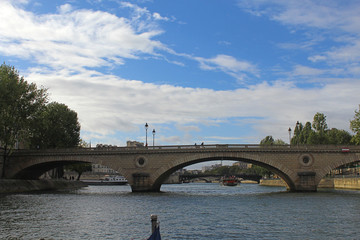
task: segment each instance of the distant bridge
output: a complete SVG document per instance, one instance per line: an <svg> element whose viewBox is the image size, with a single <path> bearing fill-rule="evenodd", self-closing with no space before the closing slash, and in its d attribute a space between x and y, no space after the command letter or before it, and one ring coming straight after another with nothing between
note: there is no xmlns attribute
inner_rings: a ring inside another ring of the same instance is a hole
<svg viewBox="0 0 360 240"><path fill-rule="evenodd" d="M360 146L352 146L348 147L327 145L309 146L272 146L219 144L199 146L189 145L142 147L85 148L69 149L35 150L18 150L13 153L6 166L5 178L28 179L36 179L47 171L56 167L80 162L95 163L110 167L126 177L133 191L160 191L161 186L170 174L181 168L197 163L215 160L231 160L252 163L268 169L282 178L286 183L290 191L316 191L320 180L333 169L346 164L360 161Z"/></svg>
<svg viewBox="0 0 360 240"><path fill-rule="evenodd" d="M184 181L197 178L204 179L206 179L210 177L220 178L224 176L225 175L208 174L204 173L198 174L190 174L184 173L186 174L181 174L179 175L179 179L180 181ZM259 183L262 176L255 174L248 174L244 173L242 174L230 174L238 178L241 178L245 180L250 180L255 181Z"/></svg>

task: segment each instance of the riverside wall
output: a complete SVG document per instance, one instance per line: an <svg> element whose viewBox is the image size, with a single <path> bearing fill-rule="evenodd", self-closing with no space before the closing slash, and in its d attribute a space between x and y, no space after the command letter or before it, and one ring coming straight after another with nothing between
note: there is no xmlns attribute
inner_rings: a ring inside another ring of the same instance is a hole
<svg viewBox="0 0 360 240"><path fill-rule="evenodd" d="M326 188L345 189L360 190L360 178L358 177L338 177L334 178L325 178L321 180L318 186L318 188ZM260 185L267 186L280 186L287 187L286 183L281 179L261 179L260 181Z"/></svg>
<svg viewBox="0 0 360 240"><path fill-rule="evenodd" d="M0 194L15 193L17 193L35 191L53 190L74 189L88 186L86 184L80 181L57 180L24 180L6 179L2 179L4 180L0 180Z"/></svg>

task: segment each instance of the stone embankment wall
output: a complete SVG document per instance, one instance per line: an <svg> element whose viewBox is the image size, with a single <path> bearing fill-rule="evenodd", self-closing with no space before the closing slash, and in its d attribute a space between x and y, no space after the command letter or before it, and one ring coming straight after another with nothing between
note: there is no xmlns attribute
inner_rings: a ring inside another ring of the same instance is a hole
<svg viewBox="0 0 360 240"><path fill-rule="evenodd" d="M261 179L260 181L260 185L266 186L283 187L287 187L286 183L281 179Z"/></svg>
<svg viewBox="0 0 360 240"><path fill-rule="evenodd" d="M349 189L360 190L360 178L334 178L334 184L335 188Z"/></svg>
<svg viewBox="0 0 360 240"><path fill-rule="evenodd" d="M318 188L330 188L343 189L347 189L360 190L360 178L353 177L353 178L348 177L344 178L325 178L320 181ZM279 179L263 179L261 180L260 181L260 185L267 186L280 186L287 187L287 186L283 180Z"/></svg>
<svg viewBox="0 0 360 240"><path fill-rule="evenodd" d="M74 189L88 186L84 183L79 181L53 180L23 180L3 179L5 180L0 180L0 194L3 193L16 193L34 191L51 190L70 189Z"/></svg>

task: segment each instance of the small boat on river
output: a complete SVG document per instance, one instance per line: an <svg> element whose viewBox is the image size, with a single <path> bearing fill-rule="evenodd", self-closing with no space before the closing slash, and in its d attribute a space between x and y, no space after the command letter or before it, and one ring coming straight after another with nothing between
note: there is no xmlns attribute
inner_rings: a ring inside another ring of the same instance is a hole
<svg viewBox="0 0 360 240"><path fill-rule="evenodd" d="M221 180L221 184L225 186L237 186L239 183L239 181L237 177L233 176L224 176L226 177L222 177Z"/></svg>
<svg viewBox="0 0 360 240"><path fill-rule="evenodd" d="M89 185L125 185L128 183L127 179L122 176L107 176L103 179L99 180L81 180L85 183Z"/></svg>

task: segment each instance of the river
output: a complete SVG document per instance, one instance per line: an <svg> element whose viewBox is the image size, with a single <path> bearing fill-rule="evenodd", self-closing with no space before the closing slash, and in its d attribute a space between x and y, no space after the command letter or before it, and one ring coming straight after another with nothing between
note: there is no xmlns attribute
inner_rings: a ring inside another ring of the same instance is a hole
<svg viewBox="0 0 360 240"><path fill-rule="evenodd" d="M192 183L175 185L162 185L162 193L131 193L130 186L91 186L77 190L35 193L0 195L0 239L72 239L148 239L151 230L150 215L154 214L158 215L162 239L301 239L360 239L360 191L350 191L328 190L315 193L286 193L285 188L260 186L255 184L244 184L234 187L227 187L214 183Z"/></svg>

